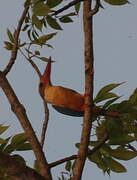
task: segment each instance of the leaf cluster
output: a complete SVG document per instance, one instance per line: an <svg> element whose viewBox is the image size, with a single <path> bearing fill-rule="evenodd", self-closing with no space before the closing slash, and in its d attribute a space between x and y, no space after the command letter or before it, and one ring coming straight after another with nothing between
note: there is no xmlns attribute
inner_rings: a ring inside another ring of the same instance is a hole
<svg viewBox="0 0 137 180"><path fill-rule="evenodd" d="M137 155L137 151L133 144L137 139L137 88L128 99L117 103L115 101L119 100L120 98L121 97L116 94L111 92L112 90L122 84L123 83L118 83L120 84L110 84L102 88L97 94L94 100L95 104L105 102L102 106L104 108L109 111L115 111L120 113L122 115L118 118L108 117L98 117L98 119L96 119L95 117L93 127L94 125L95 135L96 141L91 141L89 147L89 153L88 158L90 162L94 163L101 169L109 174L112 171L119 173L122 172L126 172L126 168L118 161L120 160L124 160L126 161L135 158ZM104 136L108 136L107 140L101 148L100 148L94 153L90 155L90 151L95 147L102 141ZM79 144L76 144L77 147L79 147Z"/></svg>
<svg viewBox="0 0 137 180"><path fill-rule="evenodd" d="M17 162L22 164L26 164L26 163L24 159L21 155L15 154L15 152L18 151L25 151L32 150L30 143L29 143L25 134L26 133L21 133L17 134L12 137L4 138L0 137L0 151L3 152L10 154L14 153L14 155L11 156L14 157ZM4 168L2 167L0 167L0 179L7 180L11 179L9 178ZM0 125L0 135L1 137L3 133L6 132L6 131L9 127L10 126Z"/></svg>

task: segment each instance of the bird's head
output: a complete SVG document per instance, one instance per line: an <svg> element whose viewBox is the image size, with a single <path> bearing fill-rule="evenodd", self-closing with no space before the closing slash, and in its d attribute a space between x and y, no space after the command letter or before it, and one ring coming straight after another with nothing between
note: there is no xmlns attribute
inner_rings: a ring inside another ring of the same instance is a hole
<svg viewBox="0 0 137 180"><path fill-rule="evenodd" d="M44 95L44 91L46 87L51 86L50 76L51 74L51 65L52 61L50 57L50 60L48 62L44 72L40 79L39 90L39 91L42 97Z"/></svg>

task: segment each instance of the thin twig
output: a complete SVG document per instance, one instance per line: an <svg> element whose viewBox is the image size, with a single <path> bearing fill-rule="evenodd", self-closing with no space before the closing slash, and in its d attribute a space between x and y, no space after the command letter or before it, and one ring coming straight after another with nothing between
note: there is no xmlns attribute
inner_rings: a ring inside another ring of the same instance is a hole
<svg viewBox="0 0 137 180"><path fill-rule="evenodd" d="M100 7L103 7L100 2L100 0L96 0L96 3L94 8L89 12L88 16L90 17L96 14L97 13L98 13Z"/></svg>
<svg viewBox="0 0 137 180"><path fill-rule="evenodd" d="M41 145L43 148L44 144L45 138L48 125L49 119L49 111L46 101L43 99L44 108L45 112L45 119L43 123L42 131L41 136Z"/></svg>
<svg viewBox="0 0 137 180"><path fill-rule="evenodd" d="M18 46L19 38L22 26L28 12L29 8L29 6L28 6L26 7L25 7L23 12L21 16L16 29L14 33L14 41L13 50L11 52L11 56L9 60L9 62L3 71L3 72L6 76L10 71L15 62L17 56L18 50ZM26 0L27 3L27 1L29 2L32 0Z"/></svg>
<svg viewBox="0 0 137 180"><path fill-rule="evenodd" d="M49 164L49 167L52 168L56 166L66 162L70 160L74 160L77 159L77 155L71 155L73 156L69 156L56 161ZM103 139L102 137L102 139L93 149L89 151L87 155L90 156L92 155L102 147L108 139L108 135L105 135Z"/></svg>
<svg viewBox="0 0 137 180"><path fill-rule="evenodd" d="M56 161L49 164L49 167L52 168L56 166L60 165L68 161L77 159L77 155L71 155L73 156L69 156Z"/></svg>
<svg viewBox="0 0 137 180"><path fill-rule="evenodd" d="M44 98L41 96L41 97L43 100L44 109L45 113L45 118L43 123L41 137L41 142L40 140L41 144L42 148L43 148L46 134L47 129L48 125L49 117L49 110L46 102ZM25 58L32 66L37 73L40 79L41 77L41 72L40 72L38 67L37 66L33 61L31 58L31 57L27 57L21 49L20 50L21 53ZM29 54L27 55L29 56Z"/></svg>
<svg viewBox="0 0 137 180"><path fill-rule="evenodd" d="M25 58L32 66L38 75L40 79L41 77L41 73L38 67L33 61L32 59L27 57L24 52L20 49L19 50L21 53Z"/></svg>
<svg viewBox="0 0 137 180"><path fill-rule="evenodd" d="M52 12L52 16L55 16L62 12L66 10L72 6L73 6L80 2L81 2L85 0L73 0L73 1L69 3L62 8L58 10L53 13Z"/></svg>

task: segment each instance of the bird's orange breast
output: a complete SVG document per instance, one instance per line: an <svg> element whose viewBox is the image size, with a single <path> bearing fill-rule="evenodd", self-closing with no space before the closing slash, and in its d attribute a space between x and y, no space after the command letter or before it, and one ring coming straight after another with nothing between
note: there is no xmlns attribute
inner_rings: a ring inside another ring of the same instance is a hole
<svg viewBox="0 0 137 180"><path fill-rule="evenodd" d="M44 97L47 102L53 105L57 106L71 109L77 111L83 111L84 100L84 96L80 94L73 90L59 86L49 86L45 88L44 93Z"/></svg>

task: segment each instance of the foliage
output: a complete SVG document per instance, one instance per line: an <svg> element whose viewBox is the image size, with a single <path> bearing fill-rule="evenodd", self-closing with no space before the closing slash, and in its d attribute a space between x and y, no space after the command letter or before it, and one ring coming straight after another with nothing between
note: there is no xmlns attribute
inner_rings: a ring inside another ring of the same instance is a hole
<svg viewBox="0 0 137 180"><path fill-rule="evenodd" d="M115 93L111 92L115 88L123 84L122 82L117 84L110 84L102 88L97 94L94 99L95 105L98 105L104 109L110 111L115 111L121 114L119 118L106 117L102 116L97 117L95 116L93 124L94 128L94 142L93 140L93 135L89 145L89 150L88 159L91 163L95 163L104 173L110 174L111 171L118 173L126 172L126 168L121 164L120 160L126 161L135 158L137 155L137 151L132 144L137 140L137 88L133 93L128 99L120 102L120 96ZM18 44L18 48L22 54L29 60L36 59L46 62L50 60L48 59L50 58L41 56L41 51L36 49L44 47L49 48L53 48L53 46L48 42L52 40L59 34L57 33L62 31L66 24L72 23L79 14L81 9L82 1L76 4L66 13L64 12L59 15L55 14L57 10L61 7L65 0L32 0L31 4L27 2L23 5L26 7L31 7L25 18L24 27L20 30L26 35L26 40L25 42L19 39ZM5 152L11 154L16 152L14 151L26 151L31 150L31 146L28 141L24 133L14 135L13 137L0 138L0 151ZM61 173L59 180L70 180L72 176L72 172L73 168L75 162L67 161L65 167L65 171ZM9 29L7 29L7 35L8 39L4 43L5 47L8 51L12 51L14 47L15 39L14 33ZM105 0L100 3L108 3L109 5L118 6L125 5L130 2L126 0ZM92 154L89 153L101 142L104 136L108 136L107 141L96 151ZM9 178L5 173L4 169L0 168L0 179L8 180ZM20 163L26 163L22 156L14 154L15 159ZM8 126L0 125L0 136L9 128ZM79 148L79 144L77 142L76 147ZM46 32L50 30L50 33Z"/></svg>
<svg viewBox="0 0 137 180"><path fill-rule="evenodd" d="M18 134L17 134L12 137L11 136L6 138L0 137L0 152L4 152L9 154L12 154L12 155L17 162L22 164L26 164L25 160L24 159L21 155L17 154L15 154L15 152L18 151L27 151L32 150L30 143L29 143L25 134L26 133L20 133ZM10 178L7 174L6 171L7 170L2 167L0 167L0 178L2 178L4 180L10 180ZM9 126L6 126L1 124L0 127L0 135L2 136L4 132L6 132L8 130ZM14 153L13 155L12 153Z"/></svg>
<svg viewBox="0 0 137 180"><path fill-rule="evenodd" d="M91 140L89 146L89 153L88 157L89 161L96 164L103 172L107 172L109 175L111 171L118 173L126 172L127 171L125 167L118 161L120 160L124 160L126 161L135 158L137 155L137 151L133 145L133 142L136 142L137 138L137 88L131 95L128 100L125 100L118 103L113 103L120 98L117 94L109 92L112 90L122 84L123 83L118 83L120 84L110 84L102 88L97 94L94 100L95 103L99 103L105 100L107 101L101 106L104 107L108 110L115 111L121 113L121 115L119 118L105 117L98 117L94 123L95 130L94 135L97 140L95 141ZM106 142L94 153L90 155L90 152L103 140L105 136L109 136ZM77 143L75 147L79 148L79 143ZM93 140L93 135L92 138Z"/></svg>

